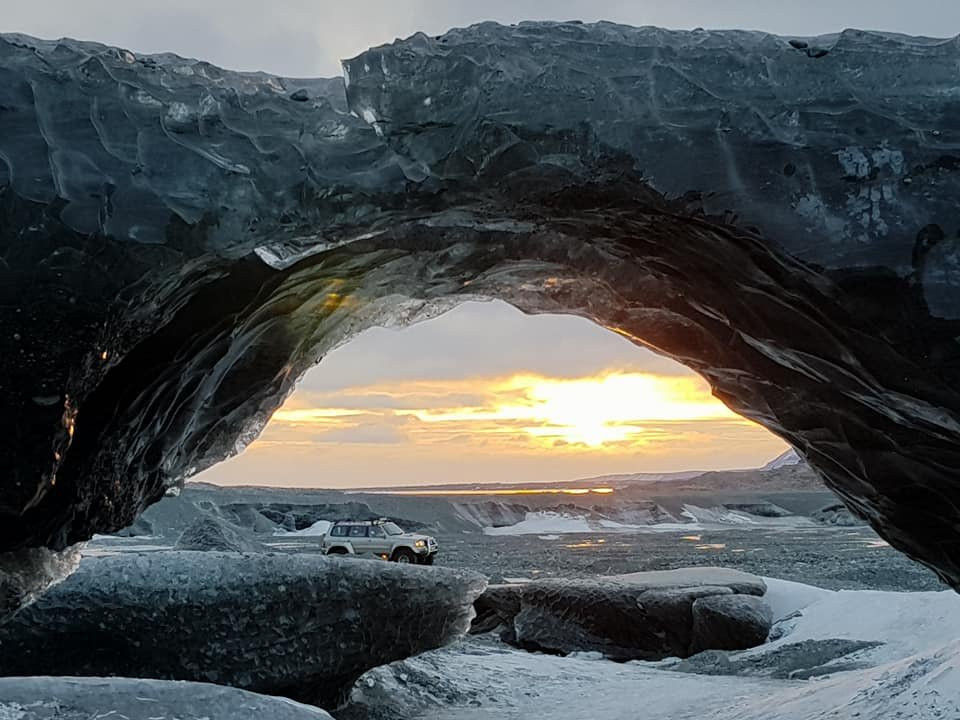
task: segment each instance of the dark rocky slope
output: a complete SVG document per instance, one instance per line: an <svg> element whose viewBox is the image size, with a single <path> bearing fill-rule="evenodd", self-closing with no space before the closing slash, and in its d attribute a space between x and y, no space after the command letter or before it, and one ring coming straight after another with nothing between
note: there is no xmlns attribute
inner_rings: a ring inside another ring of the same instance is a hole
<svg viewBox="0 0 960 720"><path fill-rule="evenodd" d="M960 218L960 102L955 92L960 43L850 30L800 43L763 33L665 30L575 23L485 24L432 38L419 34L346 62L346 96L334 81L305 81L229 71L171 55L147 57L90 43L0 36L0 404L0 549L59 547L127 525L166 490L250 442L305 369L331 347L372 324L409 323L467 297L499 297L526 311L577 313L681 361L705 376L723 401L791 442L855 513L866 518L894 545L960 585L960 393Z"/></svg>

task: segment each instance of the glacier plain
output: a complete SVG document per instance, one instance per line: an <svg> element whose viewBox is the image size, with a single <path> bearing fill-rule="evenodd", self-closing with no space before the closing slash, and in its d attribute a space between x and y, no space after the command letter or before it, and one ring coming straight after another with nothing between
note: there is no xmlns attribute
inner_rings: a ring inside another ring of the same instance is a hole
<svg viewBox="0 0 960 720"><path fill-rule="evenodd" d="M523 652L501 645L472 640L370 671L357 682L349 718L443 720L594 720L828 720L853 718L876 719L948 720L960 716L960 612L960 598L952 591L908 593L872 591L830 591L788 581L764 578L784 636L761 647L730 655L756 658L756 672L744 675L706 675L674 671L676 661L613 663L592 655L561 657ZM772 678L782 654L794 645L810 655L810 665L798 664L798 669L817 672L809 679ZM837 657L818 657L812 644L839 640L858 641L868 647Z"/></svg>

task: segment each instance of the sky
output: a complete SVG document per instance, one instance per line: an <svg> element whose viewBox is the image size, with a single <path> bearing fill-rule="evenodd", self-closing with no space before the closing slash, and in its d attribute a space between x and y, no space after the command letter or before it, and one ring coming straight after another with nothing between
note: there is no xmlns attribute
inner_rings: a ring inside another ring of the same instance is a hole
<svg viewBox="0 0 960 720"><path fill-rule="evenodd" d="M744 28L794 35L822 34L852 27L936 36L951 36L960 32L960 3L955 0L651 0L368 0L361 2L313 0L173 0L32 0L4 0L0 20L0 30L51 38L66 36L99 41L142 52L172 51L185 56L201 58L235 70L263 70L292 77L340 76L339 59L352 57L367 48L408 36L417 30L433 34L488 19L506 23L537 19L597 21L601 19L635 25L658 25L673 28Z"/></svg>
<svg viewBox="0 0 960 720"><path fill-rule="evenodd" d="M263 433L244 453L199 475L196 479L222 483L338 487L465 482L548 482L612 473L756 467L787 447L763 429L736 416L711 397L707 385L693 373L582 319L550 316L528 317L502 303L470 303L434 320L403 330L373 329L329 355L306 376ZM306 0L150 0L37 0L4 3L0 31L95 40L143 53L169 51L239 70L262 70L292 77L339 76L339 60L420 30L432 35L484 20L601 20L676 28L745 28L798 36L815 35L851 27L948 37L960 32L960 0L843 0L550 0L399 0L354 2Z"/></svg>
<svg viewBox="0 0 960 720"><path fill-rule="evenodd" d="M564 481L615 473L758 467L788 447L761 427L734 414L713 397L705 381L677 363L636 346L624 338L581 318L553 315L528 316L498 301L464 303L443 316L403 329L372 328L333 352L307 373L284 407L276 412L262 435L240 455L196 476L197 480L220 483L351 488L397 485L498 482L519 483Z"/></svg>

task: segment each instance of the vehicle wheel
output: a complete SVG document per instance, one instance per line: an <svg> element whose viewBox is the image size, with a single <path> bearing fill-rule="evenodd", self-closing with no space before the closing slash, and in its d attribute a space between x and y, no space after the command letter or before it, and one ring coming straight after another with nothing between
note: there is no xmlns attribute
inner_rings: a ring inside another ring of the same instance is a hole
<svg viewBox="0 0 960 720"><path fill-rule="evenodd" d="M334 547L327 550L327 555L334 555L347 554L346 548L341 547Z"/></svg>
<svg viewBox="0 0 960 720"><path fill-rule="evenodd" d="M396 550L392 558L394 562L406 564L411 564L416 563L416 554L408 548L401 547Z"/></svg>

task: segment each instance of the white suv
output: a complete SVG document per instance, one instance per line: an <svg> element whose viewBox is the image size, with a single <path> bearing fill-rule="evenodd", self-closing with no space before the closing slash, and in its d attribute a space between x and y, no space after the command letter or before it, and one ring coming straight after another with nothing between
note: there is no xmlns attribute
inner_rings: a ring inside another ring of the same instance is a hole
<svg viewBox="0 0 960 720"><path fill-rule="evenodd" d="M432 565L438 550L437 540L430 536L406 532L393 522L387 519L367 521L337 521L329 528L322 541L322 549L327 555L338 554L367 555L401 563Z"/></svg>

